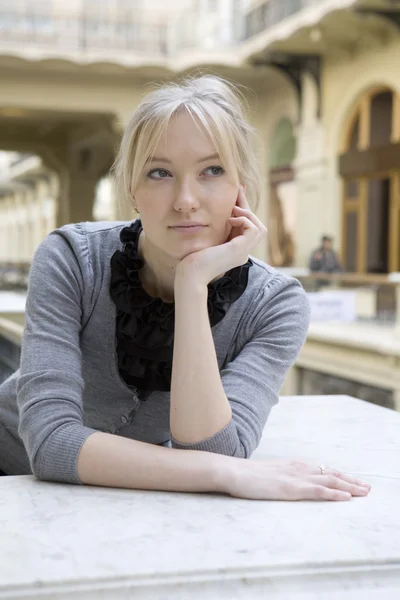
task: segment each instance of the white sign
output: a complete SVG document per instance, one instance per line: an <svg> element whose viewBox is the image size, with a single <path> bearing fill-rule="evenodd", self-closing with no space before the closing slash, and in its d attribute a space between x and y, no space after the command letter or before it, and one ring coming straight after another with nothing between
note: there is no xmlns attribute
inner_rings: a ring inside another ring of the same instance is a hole
<svg viewBox="0 0 400 600"><path fill-rule="evenodd" d="M332 290L312 293L308 293L311 307L311 321L325 321L348 322L352 322L356 320L356 291Z"/></svg>

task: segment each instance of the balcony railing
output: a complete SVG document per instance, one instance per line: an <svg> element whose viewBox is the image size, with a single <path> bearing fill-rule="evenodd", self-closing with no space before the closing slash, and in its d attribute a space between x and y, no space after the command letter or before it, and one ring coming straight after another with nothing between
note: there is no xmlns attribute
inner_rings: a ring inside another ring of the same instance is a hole
<svg viewBox="0 0 400 600"><path fill-rule="evenodd" d="M167 37L167 25L160 23L149 23L142 20L138 20L130 14L118 15L116 18L84 14L74 15L56 15L39 13L34 9L22 12L17 9L4 9L0 7L0 43L2 47L21 45L33 45L42 49L76 51L82 53L88 53L92 51L132 51L139 53L162 55L167 53L166 41Z"/></svg>
<svg viewBox="0 0 400 600"><path fill-rule="evenodd" d="M33 47L42 51L59 51L76 52L84 56L90 54L118 53L122 56L136 54L152 54L157 57L166 57L190 49L227 49L277 25L308 7L324 4L327 0L266 0L253 9L246 13L234 8L234 4L227 5L222 0L218 0L213 10L205 11L196 4L175 16L154 19L126 9L117 10L114 14L96 14L93 9L89 12L84 10L79 13L47 14L39 8L25 6L22 10L18 4L14 9L10 3L6 8L0 4L0 48L26 48Z"/></svg>
<svg viewBox="0 0 400 600"><path fill-rule="evenodd" d="M287 18L312 5L323 2L325 0L265 0L263 3L252 10L245 15L244 34L244 38L247 39L259 33L275 26Z"/></svg>

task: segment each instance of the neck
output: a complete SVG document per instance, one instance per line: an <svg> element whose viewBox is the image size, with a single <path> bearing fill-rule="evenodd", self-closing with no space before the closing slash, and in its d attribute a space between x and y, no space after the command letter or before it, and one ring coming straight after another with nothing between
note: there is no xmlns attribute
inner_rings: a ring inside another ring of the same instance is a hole
<svg viewBox="0 0 400 600"><path fill-rule="evenodd" d="M144 266L139 272L139 276L144 289L147 293L153 297L160 298L165 302L174 302L174 285L176 269L179 261L172 259L150 243L146 237L143 229L139 237L138 252L144 261Z"/></svg>

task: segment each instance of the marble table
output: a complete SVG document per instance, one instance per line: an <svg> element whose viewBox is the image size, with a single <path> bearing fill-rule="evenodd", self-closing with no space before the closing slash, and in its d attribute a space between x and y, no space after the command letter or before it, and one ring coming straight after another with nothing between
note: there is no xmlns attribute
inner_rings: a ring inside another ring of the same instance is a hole
<svg viewBox="0 0 400 600"><path fill-rule="evenodd" d="M400 596L400 414L348 397L284 397L272 413L261 444L253 458L274 457L301 458L317 464L321 462L360 476L373 484L370 496L343 503L302 502L298 503L245 501L222 496L163 493L64 485L40 482L31 477L0 477L0 599L115 600L132 598L142 600L209 600L273 599L295 600L398 600Z"/></svg>

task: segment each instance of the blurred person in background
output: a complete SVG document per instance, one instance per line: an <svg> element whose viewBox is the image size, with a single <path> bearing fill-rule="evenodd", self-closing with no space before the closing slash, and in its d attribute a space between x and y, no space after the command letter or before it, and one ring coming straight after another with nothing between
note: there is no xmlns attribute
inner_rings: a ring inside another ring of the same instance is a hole
<svg viewBox="0 0 400 600"><path fill-rule="evenodd" d="M342 272L343 270L336 252L333 248L333 240L330 236L324 235L321 239L321 244L317 249L312 252L309 262L309 267L310 271L318 273L318 272L325 273L335 273Z"/></svg>

